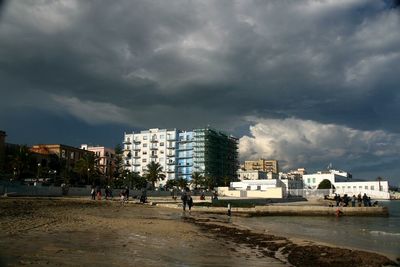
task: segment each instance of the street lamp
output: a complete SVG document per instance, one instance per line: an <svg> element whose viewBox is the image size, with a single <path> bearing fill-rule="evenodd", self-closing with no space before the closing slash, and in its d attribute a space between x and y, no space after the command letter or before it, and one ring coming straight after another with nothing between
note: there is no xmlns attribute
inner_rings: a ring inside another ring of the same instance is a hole
<svg viewBox="0 0 400 267"><path fill-rule="evenodd" d="M88 168L87 171L88 171L87 173L88 179L89 184L90 182L90 168Z"/></svg>
<svg viewBox="0 0 400 267"><path fill-rule="evenodd" d="M36 164L38 165L37 176L37 182L40 176L40 173L41 163Z"/></svg>

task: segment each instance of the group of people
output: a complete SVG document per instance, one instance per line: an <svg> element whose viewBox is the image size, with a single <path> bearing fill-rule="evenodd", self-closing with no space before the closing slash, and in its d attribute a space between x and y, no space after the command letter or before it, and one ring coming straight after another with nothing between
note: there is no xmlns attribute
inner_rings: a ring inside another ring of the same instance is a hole
<svg viewBox="0 0 400 267"><path fill-rule="evenodd" d="M91 190L91 199L94 200L101 200L102 198L102 191L100 187L98 186L96 187L92 187ZM129 189L127 186L125 189L121 190L120 194L119 194L121 201L125 201L129 199ZM104 191L106 200L111 199L113 198L113 194L112 190L110 186L107 186Z"/></svg>
<svg viewBox="0 0 400 267"><path fill-rule="evenodd" d="M368 207L375 206L378 204L376 200L373 204L371 201L371 198L364 193L363 197L362 195L361 197L361 193L359 193L358 196L354 195L351 197L346 194L344 194L342 198L339 194L335 194L334 198L337 207L341 206L344 207L348 207L350 202L351 203L351 207L356 207L356 202L358 207L365 206L363 207Z"/></svg>
<svg viewBox="0 0 400 267"><path fill-rule="evenodd" d="M185 189L182 194L181 198L183 207L183 211L186 211L186 207L187 205L190 213L191 210L192 205L193 207L193 199L190 192L189 188L185 188Z"/></svg>

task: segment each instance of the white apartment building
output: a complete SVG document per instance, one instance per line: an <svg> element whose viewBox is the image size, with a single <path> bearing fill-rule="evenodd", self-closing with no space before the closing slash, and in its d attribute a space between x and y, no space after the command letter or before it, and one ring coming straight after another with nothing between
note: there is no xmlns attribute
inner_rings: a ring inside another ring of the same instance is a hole
<svg viewBox="0 0 400 267"><path fill-rule="evenodd" d="M146 172L148 164L153 161L159 163L162 167L167 180L165 180L160 182L161 186L165 184L168 179L175 179L176 169L176 154L178 131L175 129L162 129L154 128L136 133L124 133L124 157L125 169L144 175Z"/></svg>

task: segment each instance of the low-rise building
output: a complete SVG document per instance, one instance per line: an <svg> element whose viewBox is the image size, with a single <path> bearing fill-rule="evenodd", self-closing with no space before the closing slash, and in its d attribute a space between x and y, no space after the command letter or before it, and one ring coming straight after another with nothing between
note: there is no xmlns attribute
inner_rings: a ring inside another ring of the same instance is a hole
<svg viewBox="0 0 400 267"><path fill-rule="evenodd" d="M240 181L247 180L254 180L267 179L267 173L263 171L257 170L238 170L238 178Z"/></svg>
<svg viewBox="0 0 400 267"><path fill-rule="evenodd" d="M258 170L266 172L271 172L277 174L279 173L279 165L277 160L273 160L259 159L260 160L245 161L244 166L245 170Z"/></svg>
<svg viewBox="0 0 400 267"><path fill-rule="evenodd" d="M346 172L334 170L328 170L326 171L320 171L316 173L310 174L306 174L302 176L303 181L305 189L306 188L313 189L317 189L319 184L324 180L328 180L332 183L330 184L334 184L337 182L346 182L350 180L352 175Z"/></svg>
<svg viewBox="0 0 400 267"><path fill-rule="evenodd" d="M30 151L34 153L42 156L42 158L52 155L56 155L65 165L66 170L72 170L76 162L80 159L86 155L93 154L93 152L78 148L66 145L60 144L40 144L31 146Z"/></svg>
<svg viewBox="0 0 400 267"><path fill-rule="evenodd" d="M109 148L102 146L90 146L86 144L82 144L80 148L84 150L90 151L94 153L97 166L102 174L109 179L111 179L112 175L115 165L115 153L114 149Z"/></svg>

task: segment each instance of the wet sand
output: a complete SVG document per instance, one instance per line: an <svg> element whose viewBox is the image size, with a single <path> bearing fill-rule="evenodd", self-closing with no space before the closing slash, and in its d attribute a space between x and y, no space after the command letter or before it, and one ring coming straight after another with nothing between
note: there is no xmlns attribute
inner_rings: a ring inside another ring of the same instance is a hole
<svg viewBox="0 0 400 267"><path fill-rule="evenodd" d="M286 238L253 232L235 227L229 222L227 216L217 216L193 213L184 215L177 210L130 203L122 206L119 202L104 201L100 202L77 199L55 199L1 198L0 203L0 266L158 266L379 266L396 263L383 256L378 254L319 245L311 242L294 242Z"/></svg>
<svg viewBox="0 0 400 267"><path fill-rule="evenodd" d="M2 198L0 202L0 266L181 266L285 266L279 260L264 257L262 254L228 240L212 238L212 234L200 231L199 227L184 220L180 211L160 208L152 206L129 203L123 206L118 202L103 202L80 200L54 199Z"/></svg>

